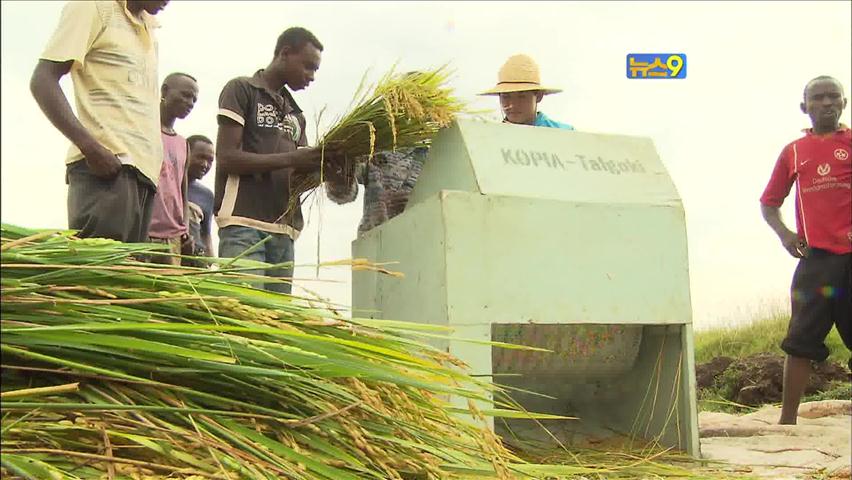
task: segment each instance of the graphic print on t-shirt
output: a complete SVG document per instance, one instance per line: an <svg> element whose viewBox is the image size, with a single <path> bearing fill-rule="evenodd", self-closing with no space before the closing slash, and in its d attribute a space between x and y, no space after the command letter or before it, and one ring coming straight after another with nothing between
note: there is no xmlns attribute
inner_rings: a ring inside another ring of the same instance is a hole
<svg viewBox="0 0 852 480"><path fill-rule="evenodd" d="M284 132L291 137L294 142L298 142L301 134L298 118L292 114L282 115L279 109L273 104L266 104L257 102L256 123L259 128L275 128Z"/></svg>

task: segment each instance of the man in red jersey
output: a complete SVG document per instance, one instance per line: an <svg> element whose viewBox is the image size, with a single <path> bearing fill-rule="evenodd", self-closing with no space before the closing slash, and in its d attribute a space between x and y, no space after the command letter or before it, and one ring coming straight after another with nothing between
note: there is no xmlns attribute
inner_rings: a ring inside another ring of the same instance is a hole
<svg viewBox="0 0 852 480"><path fill-rule="evenodd" d="M811 361L823 362L830 354L824 342L832 326L836 326L847 348L852 350L852 134L848 127L839 123L840 115L847 104L842 85L833 77L821 76L810 81L805 88L801 110L811 118L812 128L804 130L805 135L786 146L779 157L769 182L760 200L764 219L776 233L785 249L794 257L800 259L793 277L791 291L792 314L787 335L780 346L787 354L784 370L782 411L779 424L796 424L798 407L811 373ZM796 215L797 233L791 232L782 220L779 209L794 183L796 187Z"/></svg>

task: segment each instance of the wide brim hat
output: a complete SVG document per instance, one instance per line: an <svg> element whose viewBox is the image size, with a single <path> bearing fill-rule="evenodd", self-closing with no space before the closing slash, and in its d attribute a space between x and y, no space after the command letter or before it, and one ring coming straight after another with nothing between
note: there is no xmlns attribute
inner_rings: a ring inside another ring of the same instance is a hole
<svg viewBox="0 0 852 480"><path fill-rule="evenodd" d="M498 72L498 82L496 86L478 95L497 95L504 93L530 91L539 91L547 95L561 92L561 89L545 87L541 85L539 68L535 61L527 55L519 54L511 57L507 60Z"/></svg>

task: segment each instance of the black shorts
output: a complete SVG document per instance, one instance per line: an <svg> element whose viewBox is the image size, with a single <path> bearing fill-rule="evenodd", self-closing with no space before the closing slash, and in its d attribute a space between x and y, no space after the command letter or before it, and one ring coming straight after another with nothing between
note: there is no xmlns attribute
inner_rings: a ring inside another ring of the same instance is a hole
<svg viewBox="0 0 852 480"><path fill-rule="evenodd" d="M820 362L825 360L830 355L824 341L834 324L847 348L852 350L852 254L835 254L819 249L812 249L810 256L800 260L793 277L791 292L792 314L786 337L780 346L787 354Z"/></svg>

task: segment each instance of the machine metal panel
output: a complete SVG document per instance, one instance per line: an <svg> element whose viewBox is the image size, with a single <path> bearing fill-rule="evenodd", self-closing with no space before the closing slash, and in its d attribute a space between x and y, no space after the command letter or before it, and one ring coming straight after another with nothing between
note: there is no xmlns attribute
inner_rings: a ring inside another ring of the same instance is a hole
<svg viewBox="0 0 852 480"><path fill-rule="evenodd" d="M463 121L438 134L405 212L353 241L353 255L377 262L400 262L389 267L405 274L403 279L367 272L353 272L353 307L356 315L452 327L452 337L431 342L468 364L472 373L516 388L517 401L532 411L575 416L580 420L544 422L563 439L618 433L674 446L698 455L697 421L686 228L683 205L650 139ZM507 421L513 429L545 440L540 424L527 420ZM482 341L501 341L550 349L552 353L497 349ZM547 395L526 395L529 390Z"/></svg>

